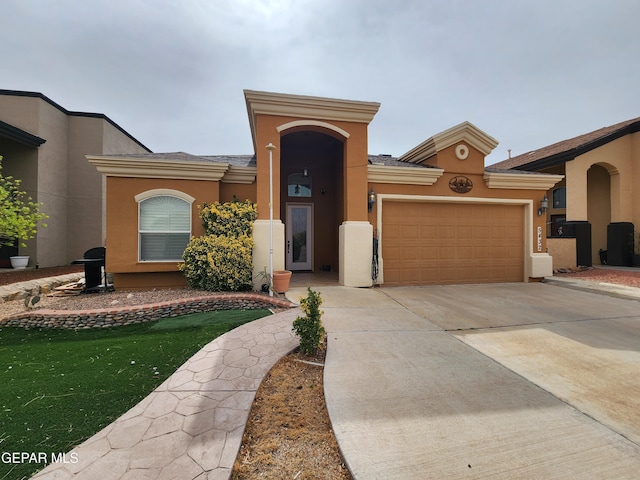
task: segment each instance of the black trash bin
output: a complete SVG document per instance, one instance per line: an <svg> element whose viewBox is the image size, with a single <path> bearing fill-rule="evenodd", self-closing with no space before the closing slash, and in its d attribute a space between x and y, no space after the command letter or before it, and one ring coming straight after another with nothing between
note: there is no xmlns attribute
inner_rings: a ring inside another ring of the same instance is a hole
<svg viewBox="0 0 640 480"><path fill-rule="evenodd" d="M617 266L631 266L634 249L634 224L630 222L613 222L608 225L607 232L607 261L608 265Z"/></svg>
<svg viewBox="0 0 640 480"><path fill-rule="evenodd" d="M106 261L106 251L105 247L96 247L88 250L84 253L83 258L72 262L72 264L83 264L85 272L85 292L96 292L101 290L106 291L108 286L107 283L106 272L104 269Z"/></svg>

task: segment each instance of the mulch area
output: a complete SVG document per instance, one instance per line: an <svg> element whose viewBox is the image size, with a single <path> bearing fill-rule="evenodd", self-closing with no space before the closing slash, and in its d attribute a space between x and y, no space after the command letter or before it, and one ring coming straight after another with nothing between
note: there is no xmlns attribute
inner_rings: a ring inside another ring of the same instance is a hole
<svg viewBox="0 0 640 480"><path fill-rule="evenodd" d="M70 266L49 267L33 269L0 271L0 286L8 285L14 283L67 274L83 272L85 268L81 265L68 265Z"/></svg>
<svg viewBox="0 0 640 480"><path fill-rule="evenodd" d="M317 357L308 357L297 351L284 357L275 365L261 384L256 394L242 442L231 476L232 480L256 480L265 478L307 480L315 479L348 480L352 478L341 456L329 419L323 393L323 374L324 350Z"/></svg>

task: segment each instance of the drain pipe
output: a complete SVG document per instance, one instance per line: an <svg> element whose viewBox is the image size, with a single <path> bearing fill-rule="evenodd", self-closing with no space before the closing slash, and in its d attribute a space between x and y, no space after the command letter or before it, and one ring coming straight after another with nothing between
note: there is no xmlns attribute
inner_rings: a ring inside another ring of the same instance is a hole
<svg viewBox="0 0 640 480"><path fill-rule="evenodd" d="M272 151L276 148L271 142L265 147L269 152L269 204L270 226L270 238L269 261L269 282L270 286L269 295L273 297L273 158Z"/></svg>

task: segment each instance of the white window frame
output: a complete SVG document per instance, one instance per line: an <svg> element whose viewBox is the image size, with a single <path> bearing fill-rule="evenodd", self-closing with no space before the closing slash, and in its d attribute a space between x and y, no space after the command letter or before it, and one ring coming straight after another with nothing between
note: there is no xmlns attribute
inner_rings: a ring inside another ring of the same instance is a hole
<svg viewBox="0 0 640 480"><path fill-rule="evenodd" d="M181 191L170 189L153 189L140 193L134 197L138 207L138 224L137 228L138 236L138 262L143 263L170 263L182 261L182 258L178 259L148 260L142 260L142 243L141 239L143 233L181 233L188 234L191 239L193 220L192 208L195 198ZM141 226L141 212L140 210L142 202L157 197L163 197L165 196L174 197L189 204L190 219L189 224L189 231L171 232L161 232L157 231L151 232L142 231Z"/></svg>

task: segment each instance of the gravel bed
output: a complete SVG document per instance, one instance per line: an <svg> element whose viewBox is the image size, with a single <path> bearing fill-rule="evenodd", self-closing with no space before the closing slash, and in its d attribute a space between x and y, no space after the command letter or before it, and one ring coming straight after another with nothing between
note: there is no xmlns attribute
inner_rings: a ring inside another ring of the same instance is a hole
<svg viewBox="0 0 640 480"><path fill-rule="evenodd" d="M566 277L594 282L608 283L634 287L640 287L640 271L628 270L621 270L598 268L588 268L588 269L567 273L560 273L554 274L560 277Z"/></svg>
<svg viewBox="0 0 640 480"><path fill-rule="evenodd" d="M61 296L57 295L42 295L40 300L35 309L69 310L82 310L121 307L142 305L207 295L213 292L182 288L180 289L159 289L135 291L120 291ZM0 319L5 318L13 314L25 311L24 300L15 300L3 303L0 312Z"/></svg>

